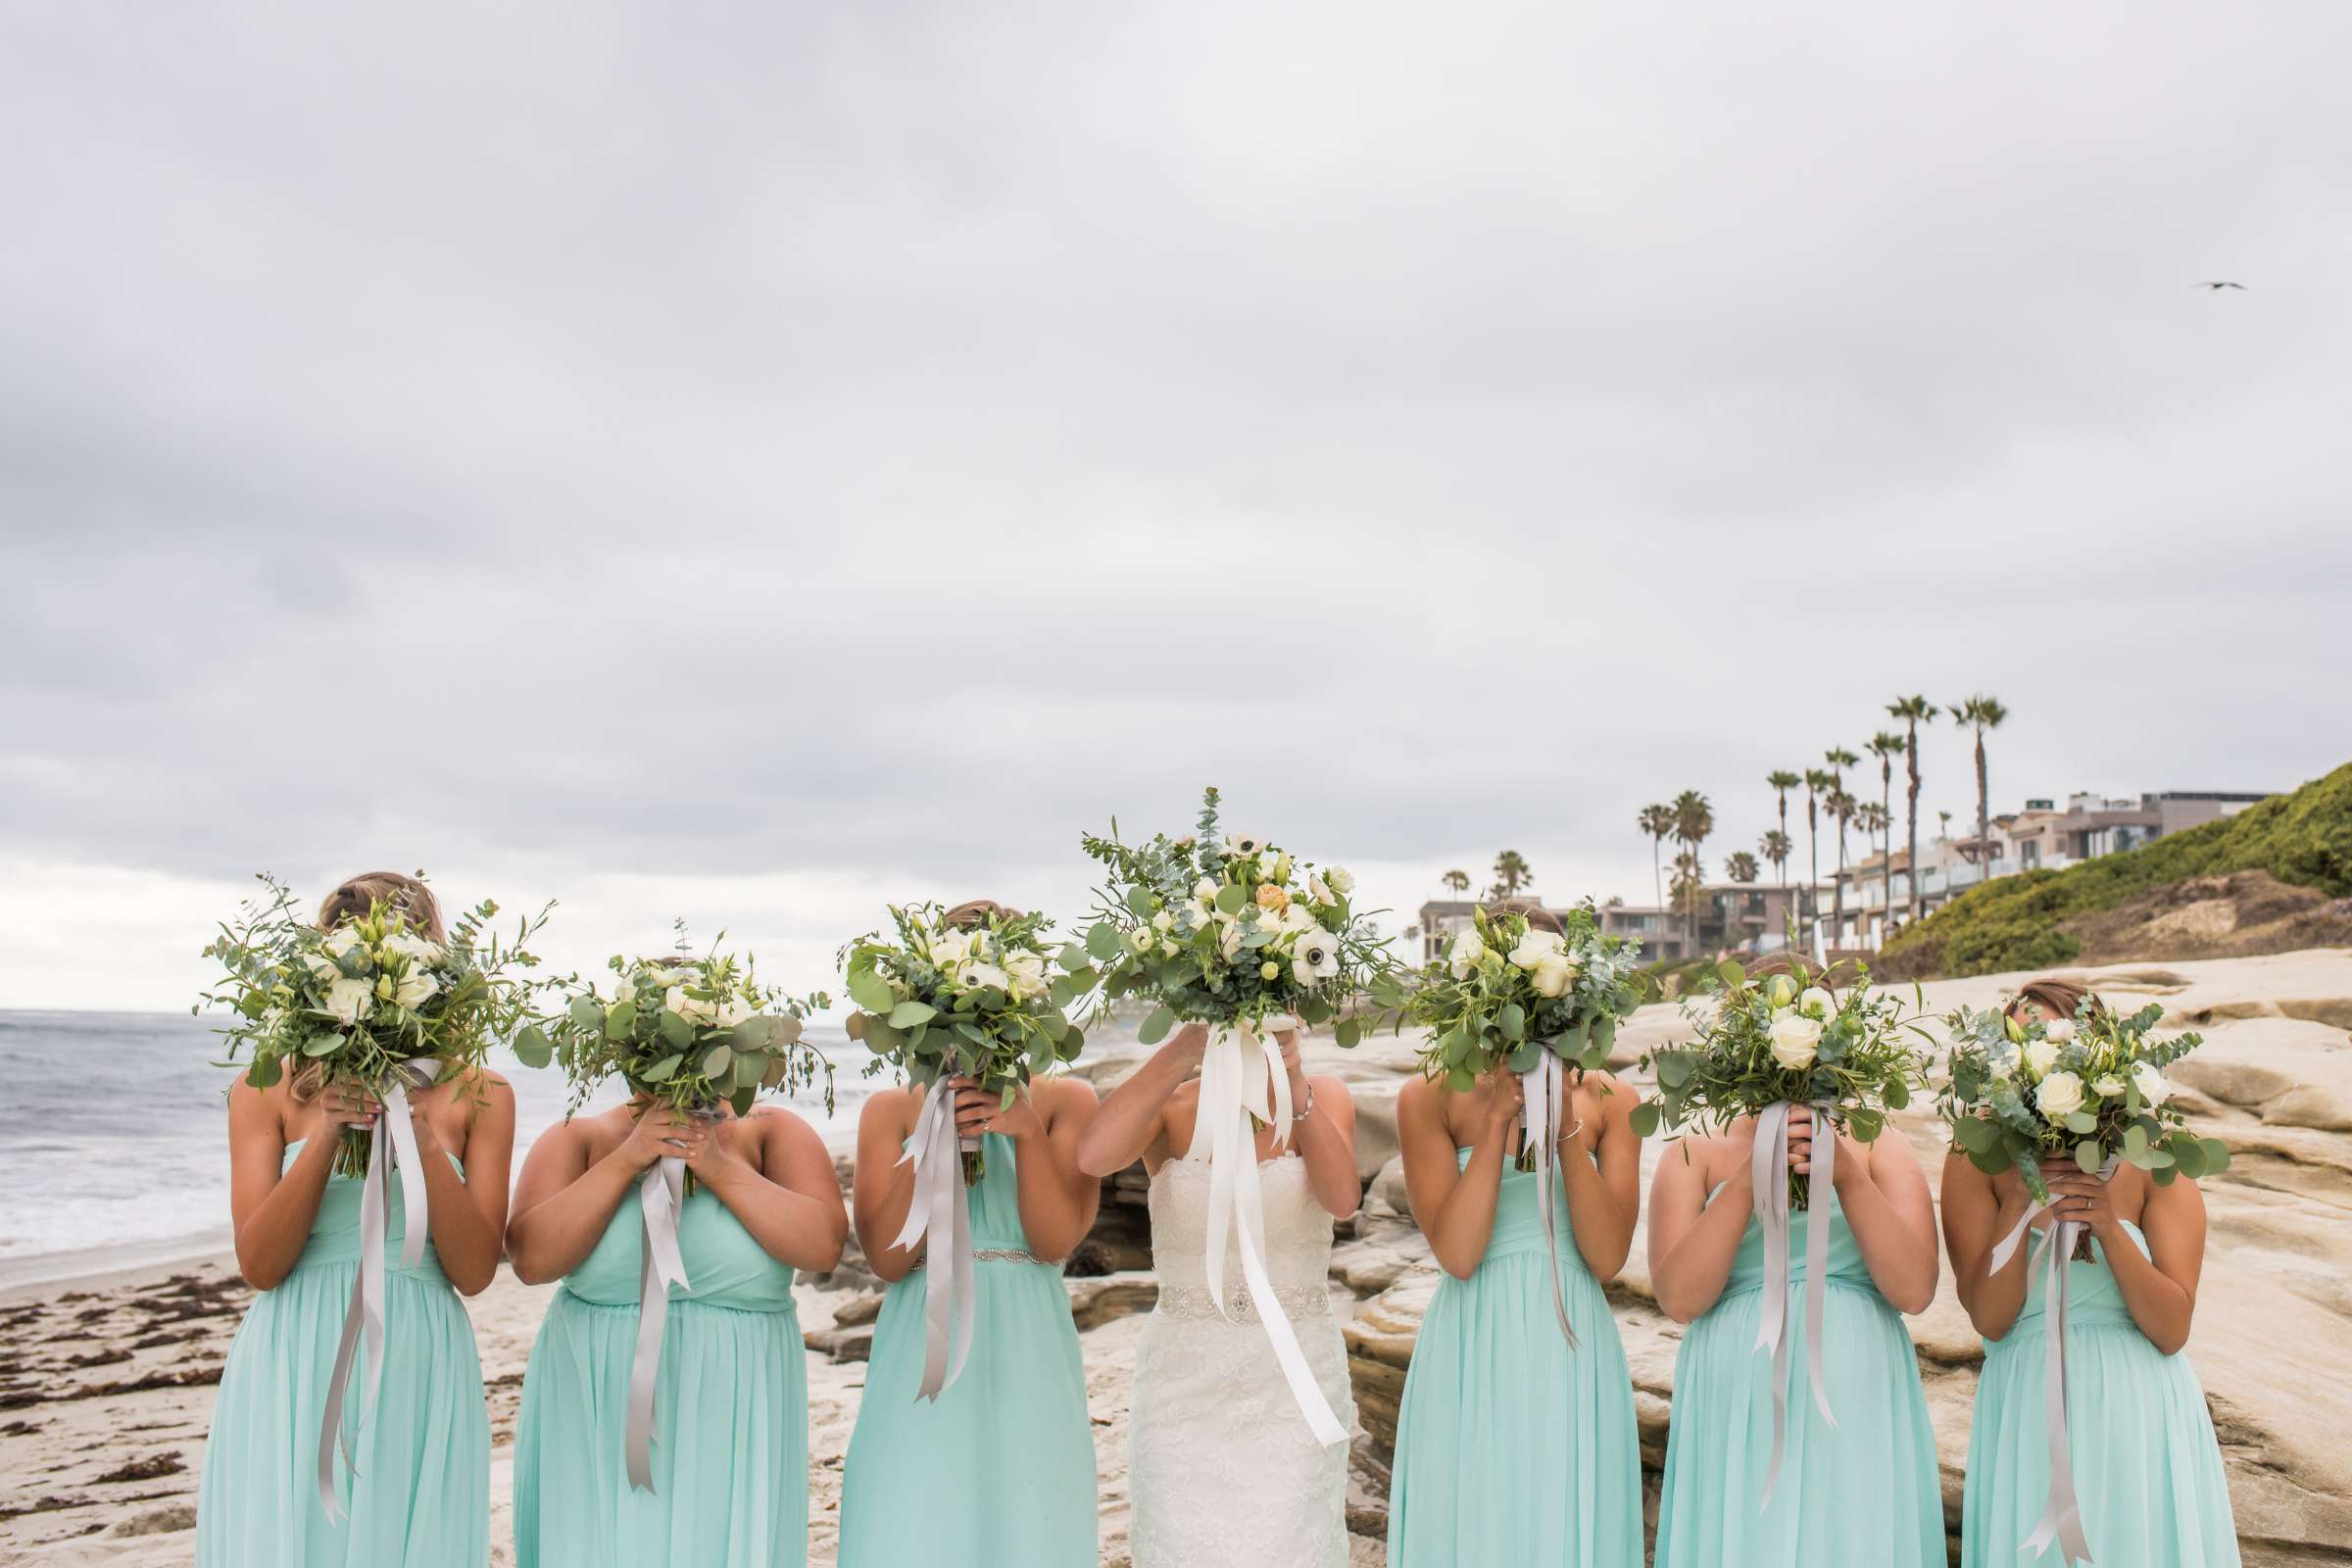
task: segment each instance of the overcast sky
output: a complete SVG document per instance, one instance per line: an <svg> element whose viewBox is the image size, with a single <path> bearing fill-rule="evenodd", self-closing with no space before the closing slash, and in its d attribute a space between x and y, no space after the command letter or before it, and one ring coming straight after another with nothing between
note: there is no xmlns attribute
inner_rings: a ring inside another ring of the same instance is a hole
<svg viewBox="0 0 2352 1568"><path fill-rule="evenodd" d="M1076 914L1089 883L1081 828L1177 826L1214 781L1235 823L1357 869L1401 909L1516 846L1547 897L1650 896L1640 806L1695 787L1716 806L1709 869L1770 825L1765 773L1869 738L1894 695L1997 693L2015 714L1991 741L1995 809L2034 793L2292 787L2352 755L2344 645L2352 541L2342 412L2352 364L2352 10L2339 1L1655 7L1459 4L98 6L26 0L0 16L0 1005L173 1006L204 974L194 951L256 868L317 892L350 870L425 867L452 901L564 899L555 954L568 963L659 938L673 913L756 947L776 977L810 988L886 900L988 894ZM1974 814L1967 741L1932 728L1922 810Z"/></svg>

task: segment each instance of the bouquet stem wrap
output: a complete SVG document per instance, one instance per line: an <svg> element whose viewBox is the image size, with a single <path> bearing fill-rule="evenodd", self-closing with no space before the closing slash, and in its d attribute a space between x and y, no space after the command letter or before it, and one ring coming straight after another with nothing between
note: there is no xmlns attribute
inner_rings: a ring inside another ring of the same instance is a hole
<svg viewBox="0 0 2352 1568"><path fill-rule="evenodd" d="M1563 1063L1550 1050L1544 1050L1537 1066L1520 1075L1524 1098L1523 1139L1534 1147L1537 1200L1546 1247L1557 1324L1566 1343L1572 1350L1580 1347L1566 1310L1560 1273L1552 1191L1563 1114L1569 1096Z"/></svg>
<svg viewBox="0 0 2352 1568"><path fill-rule="evenodd" d="M2093 1560L2081 1521L2080 1501L2071 1469L2065 1379L2065 1344L2070 1265L2078 1241L2089 1233L2083 1222L2056 1222L2044 1232L2028 1266L2042 1268L2046 1314L2044 1416L2048 1449L2049 1484L2042 1515L2021 1550L2036 1556L2056 1541L2067 1560L2088 1564ZM2037 1202L1994 1247L1987 1264L1988 1274L2004 1267L2017 1250L2035 1216L2051 1205ZM2111 1178L2117 1162L2111 1158L2098 1174L2101 1181Z"/></svg>
<svg viewBox="0 0 2352 1568"><path fill-rule="evenodd" d="M690 1287L680 1249L678 1230L686 1172L683 1159L664 1155L646 1170L638 1185L641 1218L641 1273L638 1335L633 1357L624 1432L624 1451L627 1476L632 1489L652 1492L651 1451L655 1439L654 1408L670 1286Z"/></svg>
<svg viewBox="0 0 2352 1568"><path fill-rule="evenodd" d="M1789 1336L1787 1314L1789 1268L1789 1205L1787 1173L1788 1116L1794 1102L1784 1101L1765 1106L1759 1114L1751 1166L1754 1212L1764 1239L1765 1276L1757 1348L1773 1350L1774 1436L1771 1461L1758 1511L1768 1506L1782 1469L1786 1444ZM1809 1163L1807 1263L1804 1326L1807 1380L1824 1422L1835 1428L1823 1375L1822 1340L1827 1287L1829 1229L1824 1199L1834 1179L1837 1138L1820 1136L1830 1125L1827 1102L1813 1105L1815 1135Z"/></svg>
<svg viewBox="0 0 2352 1568"><path fill-rule="evenodd" d="M1229 1225L1237 1235L1247 1288L1295 1399L1316 1440L1327 1446L1347 1442L1347 1435L1324 1397L1266 1274L1261 1238L1263 1217L1254 1136L1246 1118L1251 1114L1272 1126L1277 1150L1287 1145L1293 1123L1289 1083L1278 1046L1245 1020L1213 1037L1203 1055L1196 1128L1187 1158L1195 1157L1205 1138L1210 1170L1205 1264L1209 1290L1221 1315L1232 1321L1224 1291L1224 1261Z"/></svg>
<svg viewBox="0 0 2352 1568"><path fill-rule="evenodd" d="M933 1400L961 1374L973 1338L976 1292L967 1190L961 1171L962 1143L956 1126L956 1094L947 1073L932 1080L917 1114L915 1132L901 1162L913 1162L914 1186L906 1217L894 1245L904 1250L921 1240L925 1247L926 1354L917 1398Z"/></svg>
<svg viewBox="0 0 2352 1568"><path fill-rule="evenodd" d="M426 1089L438 1081L442 1064L433 1058L405 1061L381 1090L382 1108L368 1127L369 1158L362 1194L360 1261L327 1387L317 1455L317 1490L327 1521L337 1523L344 1515L335 1488L334 1457L340 1444L346 1468L359 1475L349 1440L343 1433L343 1409L358 1349L365 1343L368 1360L367 1389L363 1408L371 1408L379 1392L385 1352L386 1243L392 1168L399 1169L404 1204L403 1267L414 1268L420 1262L429 1234L428 1202L422 1165L416 1142L407 1088Z"/></svg>

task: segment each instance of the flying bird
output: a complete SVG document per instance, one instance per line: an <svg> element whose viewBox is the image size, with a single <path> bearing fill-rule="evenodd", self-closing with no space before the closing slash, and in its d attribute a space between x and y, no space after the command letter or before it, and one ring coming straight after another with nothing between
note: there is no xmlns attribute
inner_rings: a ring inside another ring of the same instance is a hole
<svg viewBox="0 0 2352 1568"><path fill-rule="evenodd" d="M2245 287L2242 283L2226 280L2206 280L2194 285L2210 290L2232 289L2243 291Z"/></svg>

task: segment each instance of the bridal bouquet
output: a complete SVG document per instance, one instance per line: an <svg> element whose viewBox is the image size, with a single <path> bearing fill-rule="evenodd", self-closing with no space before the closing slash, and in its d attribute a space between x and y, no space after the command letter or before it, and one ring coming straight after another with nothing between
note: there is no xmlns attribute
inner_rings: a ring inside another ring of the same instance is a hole
<svg viewBox="0 0 2352 1568"><path fill-rule="evenodd" d="M1925 1087L1924 1055L1908 1035L1930 1040L1893 999L1873 989L1864 970L1841 1000L1820 985L1803 985L1786 973L1751 980L1735 961L1721 964L1701 1003L1685 1010L1700 1033L1690 1046L1656 1051L1643 1058L1655 1075L1656 1095L1632 1112L1633 1128L1642 1137L1700 1120L1720 1130L1739 1118L1784 1102L1816 1105L1822 1121L1868 1144L1884 1129L1886 1112L1906 1107L1914 1087ZM1805 1208L1809 1184L1791 1170L1787 1176L1788 1207ZM1817 1127L1816 1148L1826 1133Z"/></svg>
<svg viewBox="0 0 2352 1568"><path fill-rule="evenodd" d="M1535 927L1522 912L1493 914L1483 907L1475 911L1473 928L1458 935L1445 957L1422 969L1400 1017L1430 1032L1419 1057L1424 1075L1464 1093L1499 1065L1523 1074L1538 1068L1546 1053L1586 1073L1604 1067L1619 1023L1646 1000L1648 985L1634 949L1620 939L1601 936L1589 906L1564 912L1565 935ZM1530 1139L1517 1156L1520 1169L1536 1169L1536 1147Z"/></svg>
<svg viewBox="0 0 2352 1568"><path fill-rule="evenodd" d="M926 904L889 907L896 941L869 932L846 946L841 956L851 997L861 1009L847 1020L847 1032L874 1053L867 1077L893 1064L919 1087L956 1075L967 1076L1009 1107L1032 1078L1079 1055L1085 1034L1061 1009L1087 988L1066 974L1053 975L1044 953L1053 922L1040 914L989 913L966 927L949 923L945 910ZM965 1185L977 1185L985 1173L984 1155L975 1146L961 1152Z"/></svg>
<svg viewBox="0 0 2352 1568"><path fill-rule="evenodd" d="M1132 994L1157 1003L1138 1033L1142 1045L1156 1045L1180 1020L1263 1029L1269 1019L1288 1015L1310 1027L1331 1020L1362 993L1387 1009L1404 1001L1394 958L1350 902L1354 880L1342 866L1319 870L1260 837L1219 833L1218 791L1206 789L1196 834L1130 847L1117 837L1084 836L1083 850L1105 868L1106 884L1098 894L1099 917L1083 941L1063 951L1078 992L1099 984L1103 1004ZM1361 1019L1341 1015L1335 1032L1339 1045L1351 1048L1361 1036Z"/></svg>
<svg viewBox="0 0 2352 1568"><path fill-rule="evenodd" d="M2038 1204L2050 1200L2038 1163L2045 1153L2069 1153L2083 1172L2097 1175L2115 1157L2146 1170L2158 1184L2222 1171L2229 1163L2229 1148L2219 1140L2200 1139L2186 1128L2162 1068L2202 1043L2194 1031L2160 1041L2149 1038L2164 1009L2155 1003L2127 1017L2086 1002L2074 1018L2025 1024L1998 1011L1959 1008L1945 1020L1951 1044L1948 1080L1938 1092L1938 1109L1959 1148L1980 1170L1992 1175L2015 1167Z"/></svg>
<svg viewBox="0 0 2352 1568"><path fill-rule="evenodd" d="M378 900L365 916L323 932L302 914L289 888L265 874L267 895L246 901L203 952L222 964L226 975L198 1002L229 1007L232 1020L218 1030L228 1042L226 1066L248 1050L247 1084L267 1089L290 1071L316 1063L327 1084L354 1085L380 1097L411 1061L433 1060L446 1068L477 1065L527 1017L535 984L516 973L539 963L525 946L546 922L548 910L520 921L510 942L490 929L499 906L487 900L460 917L445 943L435 943L411 926L402 910ZM333 1167L340 1174L364 1177L369 1168L370 1129L363 1124L342 1130Z"/></svg>
<svg viewBox="0 0 2352 1568"><path fill-rule="evenodd" d="M824 994L795 999L758 981L754 962L715 952L701 957L632 958L614 956L607 963L613 976L609 992L573 979L561 984L566 998L564 1007L536 1019L515 1038L515 1053L529 1066L560 1061L572 1087L571 1109L576 1110L598 1084L614 1075L685 1114L710 1115L723 1101L743 1116L763 1088L801 1089L823 1075L827 1107L832 1103L832 1063L802 1038L804 1018L830 1005Z"/></svg>

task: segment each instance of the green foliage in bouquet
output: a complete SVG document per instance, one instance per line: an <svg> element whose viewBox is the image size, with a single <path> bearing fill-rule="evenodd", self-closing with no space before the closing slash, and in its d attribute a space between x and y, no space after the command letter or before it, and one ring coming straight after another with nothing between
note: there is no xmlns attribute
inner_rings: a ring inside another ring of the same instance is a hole
<svg viewBox="0 0 2352 1568"><path fill-rule="evenodd" d="M245 1082L262 1090L288 1074L316 1063L325 1085L354 1085L378 1096L406 1061L430 1058L452 1069L481 1066L495 1045L513 1038L529 1013L535 983L516 974L539 963L525 946L545 924L551 906L518 922L511 941L491 929L499 906L487 900L463 914L442 944L412 928L400 908L377 900L366 915L323 932L301 912L289 888L264 873L266 895L247 900L203 952L222 964L226 975L200 996L192 1013L211 1005L227 1007L231 1020L215 1031L227 1040L225 1067L249 1052ZM352 1176L366 1175L370 1142L367 1127L350 1127L339 1140L334 1170Z"/></svg>
<svg viewBox="0 0 2352 1568"><path fill-rule="evenodd" d="M2038 1203L2051 1196L2038 1168L2043 1154L2068 1153L2085 1173L2097 1174L2113 1156L2146 1170L2157 1183L2220 1172L2229 1164L2229 1150L2220 1140L2200 1139L2187 1129L2162 1069L2202 1043L2192 1031L2160 1041L2149 1038L2164 1009L2156 1003L2125 1017L2085 1001L2073 1018L2024 1024L1997 1011L1959 1008L1946 1019L1950 1047L1948 1080L1938 1092L1938 1110L1963 1153L1981 1170L1994 1175L2015 1167Z"/></svg>
<svg viewBox="0 0 2352 1568"><path fill-rule="evenodd" d="M715 951L698 958L684 952L684 923L678 922L681 952L667 958L610 957L611 991L574 977L560 984L564 1005L537 1018L515 1038L515 1054L532 1067L559 1060L572 1088L570 1110L575 1111L597 1086L612 1076L686 1114L712 1115L722 1102L744 1116L763 1088L798 1092L822 1076L827 1109L833 1104L832 1063L802 1037L805 1017L830 1006L823 992L798 999L758 981L755 962Z"/></svg>
<svg viewBox="0 0 2352 1568"><path fill-rule="evenodd" d="M1600 934L1590 906L1563 914L1564 935L1534 927L1523 913L1475 910L1473 928L1458 935L1445 956L1421 969L1397 1019L1429 1031L1419 1057L1423 1075L1464 1094L1499 1065L1518 1073L1534 1069L1547 1050L1581 1072L1603 1069L1619 1023L1647 1000L1651 988L1633 945ZM1535 1151L1523 1148L1519 1163L1532 1170Z"/></svg>
<svg viewBox="0 0 2352 1568"><path fill-rule="evenodd" d="M1345 1048L1359 1042L1363 1021L1347 1010L1363 994L1385 1010L1400 1006L1405 996L1397 965L1363 914L1352 908L1353 878L1341 866L1321 870L1255 835L1219 835L1218 791L1206 789L1196 834L1172 839L1161 833L1140 847L1121 842L1114 819L1109 837L1085 835L1081 846L1105 868L1106 884L1097 892L1098 917L1082 942L1063 950L1071 997L1099 987L1102 1007L1132 995L1157 1004L1138 1032L1142 1045L1158 1044L1179 1021L1261 1026L1268 1017L1287 1013L1313 1027L1337 1018L1336 1039Z"/></svg>
<svg viewBox="0 0 2352 1568"><path fill-rule="evenodd" d="M1655 1075L1656 1093L1631 1113L1632 1126L1640 1137L1700 1121L1720 1131L1739 1118L1780 1102L1830 1105L1826 1120L1862 1143L1872 1143L1884 1128L1887 1112L1907 1107L1914 1087L1925 1087L1923 1044L1933 1040L1893 998L1872 988L1867 970L1859 970L1841 1000L1823 985L1803 985L1786 973L1751 979L1738 963L1727 959L1684 1011L1699 1031L1694 1043L1651 1052L1642 1061ZM1808 1183L1791 1170L1788 1177L1790 1207L1806 1207Z"/></svg>
<svg viewBox="0 0 2352 1568"><path fill-rule="evenodd" d="M1053 921L1039 914L988 913L967 929L951 924L938 906L924 904L889 907L896 941L869 932L845 946L840 956L851 997L861 1010L847 1019L847 1032L873 1052L865 1076L895 1065L918 1088L944 1076L967 1075L1008 1108L1033 1076L1077 1058L1085 1034L1062 1009L1088 987L1052 972L1045 953ZM981 1152L967 1150L962 1157L967 1185L976 1185L986 1171Z"/></svg>

